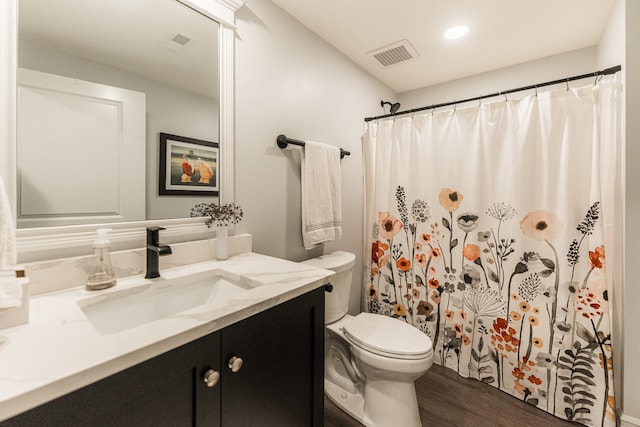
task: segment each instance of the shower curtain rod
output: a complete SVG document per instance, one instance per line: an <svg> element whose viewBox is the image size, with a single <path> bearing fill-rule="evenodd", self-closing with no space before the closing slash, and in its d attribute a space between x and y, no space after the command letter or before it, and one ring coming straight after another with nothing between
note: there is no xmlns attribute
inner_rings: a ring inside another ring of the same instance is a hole
<svg viewBox="0 0 640 427"><path fill-rule="evenodd" d="M455 101L431 105L378 116L365 118L364 121L367 122L379 119L391 117L423 111L452 105L468 102L481 100L487 98L495 97L505 95L516 92L535 89L541 87L559 84L577 80L605 75L614 74L621 71L621 66L620 65L591 73L545 82L494 93Z"/></svg>

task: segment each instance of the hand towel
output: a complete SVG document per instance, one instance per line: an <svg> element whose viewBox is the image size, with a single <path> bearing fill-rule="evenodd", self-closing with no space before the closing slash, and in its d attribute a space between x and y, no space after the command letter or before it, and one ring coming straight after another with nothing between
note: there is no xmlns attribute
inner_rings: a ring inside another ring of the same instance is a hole
<svg viewBox="0 0 640 427"><path fill-rule="evenodd" d="M337 239L342 236L341 178L340 169L340 149L332 146L315 142L306 141L304 148L301 152L301 178L302 200L302 226L303 242L305 249L309 250L321 243Z"/></svg>
<svg viewBox="0 0 640 427"><path fill-rule="evenodd" d="M1 176L0 179L0 309L6 309L20 306L22 298L22 287L20 282L15 279L15 267L17 258L14 221L5 186Z"/></svg>

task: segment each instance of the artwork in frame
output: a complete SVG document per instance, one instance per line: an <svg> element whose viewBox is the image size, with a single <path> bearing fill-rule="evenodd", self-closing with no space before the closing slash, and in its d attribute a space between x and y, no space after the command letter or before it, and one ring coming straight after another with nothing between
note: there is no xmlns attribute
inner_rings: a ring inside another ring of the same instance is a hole
<svg viewBox="0 0 640 427"><path fill-rule="evenodd" d="M219 143L164 133L160 133L159 195L217 196L219 192Z"/></svg>

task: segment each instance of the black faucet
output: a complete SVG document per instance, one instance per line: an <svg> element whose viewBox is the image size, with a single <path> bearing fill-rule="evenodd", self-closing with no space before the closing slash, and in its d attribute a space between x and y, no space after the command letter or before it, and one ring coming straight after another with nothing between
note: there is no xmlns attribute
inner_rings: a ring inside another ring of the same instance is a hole
<svg viewBox="0 0 640 427"><path fill-rule="evenodd" d="M159 268L159 256L168 255L172 253L171 246L163 244L159 242L159 231L166 229L162 227L147 227L146 271L145 278L155 278L160 277Z"/></svg>

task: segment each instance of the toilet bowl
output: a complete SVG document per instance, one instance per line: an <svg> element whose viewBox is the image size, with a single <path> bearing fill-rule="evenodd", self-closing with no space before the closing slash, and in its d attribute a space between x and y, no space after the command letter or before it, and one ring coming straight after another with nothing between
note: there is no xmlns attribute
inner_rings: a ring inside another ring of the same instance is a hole
<svg viewBox="0 0 640 427"><path fill-rule="evenodd" d="M432 366L433 352L431 340L419 330L403 321L378 314L364 313L352 316L347 313L355 255L345 252L335 252L329 255L305 261L304 264L335 271L336 275L332 282L333 290L325 294L325 393L336 405L366 426L421 426L414 382Z"/></svg>

